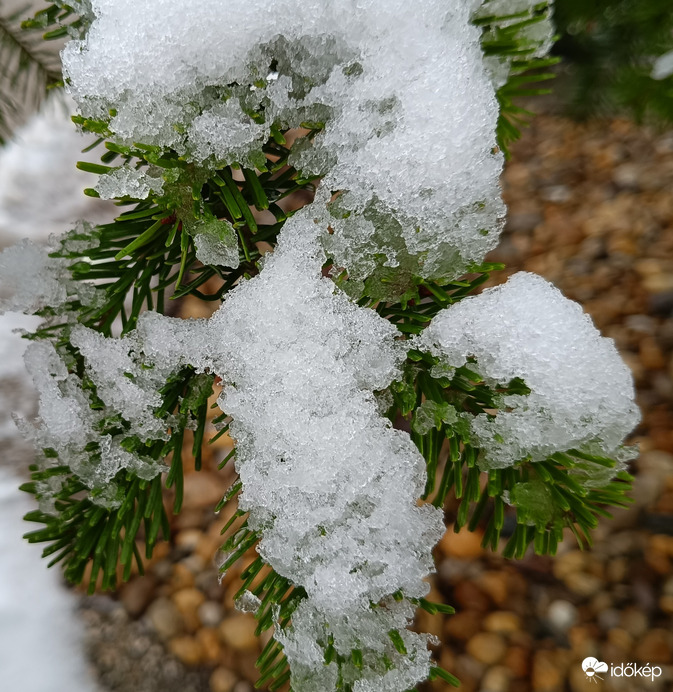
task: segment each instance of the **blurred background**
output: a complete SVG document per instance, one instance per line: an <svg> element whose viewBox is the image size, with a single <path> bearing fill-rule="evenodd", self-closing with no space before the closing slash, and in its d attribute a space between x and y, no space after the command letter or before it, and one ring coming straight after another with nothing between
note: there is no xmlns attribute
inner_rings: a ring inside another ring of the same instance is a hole
<svg viewBox="0 0 673 692"><path fill-rule="evenodd" d="M499 283L519 269L538 272L582 304L604 335L613 338L633 373L644 419L631 440L641 448L634 464L634 506L599 525L592 550L581 552L570 534L555 558L529 556L515 563L481 549L479 533L452 533L454 507L447 506L448 532L437 549L438 572L432 579L433 598L457 607L450 618L419 613L418 627L440 638L434 655L461 679L464 692L580 692L586 691L663 692L673 686L673 77L657 78L673 45L673 11L670 0L556 0L559 58L552 95L533 98L525 105L538 113L513 148L502 182L510 216L499 247L489 259L508 264L490 283ZM160 692L250 692L256 676L254 661L260 649L252 617L233 610L237 571L231 570L220 585L213 559L226 517L211 512L230 480L215 468L232 444L226 435L210 448L201 473L186 472L184 511L173 521L171 542L158 547L144 577L136 575L115 593L88 597L63 585L57 569L47 571L36 547L23 544L21 515L31 508L16 488L32 455L13 430L11 411L31 415L35 402L21 362L22 339L10 330L31 327L31 319L8 314L0 318L0 649L2 685L13 692ZM67 116L71 105L56 93L46 99L44 87L58 78L58 41L43 45L36 34L20 33L16 16L26 18L43 4L0 0L0 197L0 248L26 235L39 240L63 231L79 217L100 223L115 214L113 205L84 197L80 191L91 184L90 176L75 169L77 159L96 160L96 152L80 153L90 142L77 135ZM656 679L602 674L602 681L585 675L581 662L589 656L612 665L631 664L661 668ZM182 315L204 316L201 302L182 304ZM443 682L427 689L450 689Z"/></svg>

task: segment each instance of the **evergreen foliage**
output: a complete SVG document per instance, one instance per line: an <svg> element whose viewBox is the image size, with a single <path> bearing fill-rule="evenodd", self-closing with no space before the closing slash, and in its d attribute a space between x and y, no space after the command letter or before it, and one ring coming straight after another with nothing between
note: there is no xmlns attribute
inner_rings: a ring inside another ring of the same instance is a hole
<svg viewBox="0 0 673 692"><path fill-rule="evenodd" d="M647 117L669 123L673 118L673 75L658 81L651 76L655 59L673 49L673 9L669 0L558 0L555 4L555 20L560 36L555 52L564 57L571 70L569 105L575 116L586 117L593 114L606 115L622 110L640 120Z"/></svg>
<svg viewBox="0 0 673 692"><path fill-rule="evenodd" d="M57 53L37 36L21 30L20 18L26 9L7 15L3 14L2 2L0 5L0 146L6 141L16 125L23 121L27 114L36 108L45 97L47 90L62 83L60 64Z"/></svg>
<svg viewBox="0 0 673 692"><path fill-rule="evenodd" d="M68 259L73 280L95 281L103 300L94 307L74 302L70 305L80 323L108 336L119 319L124 335L135 328L139 315L147 308L166 313L169 302L189 295L205 301L220 301L241 280L259 273L259 241L273 245L289 215L277 203L296 192L313 193L316 179L305 179L287 162L290 154L285 131L273 128L256 171L234 166L209 171L190 164L172 151L139 143L126 147L110 141L107 122L73 118L83 130L98 135L101 164L79 163L82 169L101 176L122 162L134 168L161 170L167 183L162 192L142 201L128 197L116 201L121 211L115 221L92 230L73 231L52 256ZM502 536L510 536L503 554L521 559L532 543L536 554L554 554L565 527L572 529L580 545L589 544L599 516L609 516L608 507L627 507L630 478L624 471L602 488L588 489L576 479L585 469L614 466L616 461L574 450L533 463L524 458L512 468L482 472L477 465L479 451L470 438L469 426L454 412L496 412L503 394L527 393L525 382L513 380L505 391L492 389L467 367L438 378L436 357L410 348L402 378L380 396L389 403L386 414L395 425L406 427L426 461L428 480L424 498L440 508L452 497L459 501L454 530L485 528L483 546L497 550ZM92 593L100 579L104 589L117 586L117 563L123 564L122 580L129 577L134 559L140 570L161 537L168 539L170 529L162 498L164 488L174 488L174 514L181 510L183 482L182 458L185 430L194 430L193 456L199 469L213 378L186 368L164 384L162 407L154 414L170 427L170 439L141 440L119 415L102 420L100 433L122 435L124 448L170 466L168 473L148 481L125 469L115 478L118 506L110 508L82 495L84 485L67 465L33 466L31 481L21 487L40 500L56 478L60 488L54 498L55 514L37 510L25 517L41 526L26 535L28 541L47 544L43 552L52 564L62 562L67 579L79 584L90 566L88 588ZM551 76L548 69L555 59L538 58L522 31L543 17L547 3L540 3L537 16L480 17L485 54L512 58L510 75L497 93L502 108L498 129L499 145L505 152L530 114L516 105L516 98L541 92L537 85ZM394 300L381 301L376 282L367 283L359 302L395 324L403 338L418 335L439 311L475 292L501 265L481 264L460 280L437 281L405 276ZM275 624L285 627L305 593L258 558L242 571L238 598L250 592L262 602L255 615L258 634ZM199 263L192 233L196 221L230 223L238 237L239 266L235 269ZM52 39L80 30L85 22L82 7L57 2L23 25ZM30 337L49 340L69 361L96 405L96 386L85 374L83 359L70 342L71 323L53 318L49 324ZM238 509L224 530L224 572L259 541L259 534L248 526L246 514ZM271 639L259 658L260 686L278 690L291 676L280 642ZM234 505L242 486L238 480L214 510ZM420 599L414 602L430 613L451 612L450 607ZM51 67L34 62L44 84L59 81ZM17 50L33 57L31 33L24 33ZM451 674L435 666L430 677L458 684ZM329 641L324 642L325 662L341 658ZM273 222L259 223L251 210L271 211ZM396 650L405 655L404 644L396 630L389 635ZM314 137L324 125L305 122L308 138ZM347 665L362 666L362 651L355 649ZM89 240L93 232L98 242L78 249L72 240ZM224 412L214 421L226 432L229 420ZM348 276L343 274L334 280L348 292ZM376 279L382 283L398 280L392 272ZM206 294L204 286L213 279L219 288ZM142 537L146 552L143 558L135 542ZM0 21L0 35L15 36ZM553 498L553 512L539 497ZM517 509L507 513L505 498ZM223 462L223 466L235 459L235 450ZM44 449L45 458L54 457L54 450ZM85 192L94 198L99 194L92 188Z"/></svg>

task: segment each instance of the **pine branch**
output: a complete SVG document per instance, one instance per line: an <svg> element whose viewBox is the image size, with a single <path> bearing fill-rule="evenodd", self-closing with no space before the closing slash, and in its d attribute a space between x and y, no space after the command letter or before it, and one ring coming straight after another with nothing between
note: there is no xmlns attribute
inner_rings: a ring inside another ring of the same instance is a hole
<svg viewBox="0 0 673 692"><path fill-rule="evenodd" d="M617 467L615 460L573 449L557 453L542 461L521 460L512 467L482 471L479 466L480 450L471 440L469 423L459 415L464 412L474 415L497 412L503 395L525 395L531 392L522 380L513 380L507 387L496 391L484 384L477 374L464 365L447 378L436 371L439 360L427 354L411 350L404 380L394 383L390 388L394 403L387 415L394 421L401 416L410 421L412 439L426 460L428 477L424 497L438 507L444 506L451 493L459 505L453 526L456 533L465 526L471 531L484 526L483 547L499 550L501 536L510 536L503 550L504 557L523 558L531 542L537 554L554 554L566 527L572 530L580 546L591 545L591 533L597 526L599 517L610 517L609 507L626 508L630 505L631 476L621 470L601 487L585 486L582 481L595 478L597 469ZM446 298L433 296L433 302L447 305L457 297L455 292L446 291ZM506 515L514 521L513 529L507 531Z"/></svg>
<svg viewBox="0 0 673 692"><path fill-rule="evenodd" d="M546 21L551 10L548 2L543 0L531 10L506 16L487 15L483 9L472 22L482 30L482 46L485 55L510 61L509 73L505 83L497 89L496 95L500 106L500 110L496 132L498 145L501 151L509 158L509 146L520 138L522 128L526 126L534 114L518 105L517 102L531 96L548 94L551 90L538 87L539 83L555 78L554 73L549 72L548 68L559 62L558 58L548 57L540 58L535 55L540 44L528 36L527 31L541 22Z"/></svg>
<svg viewBox="0 0 673 692"><path fill-rule="evenodd" d="M7 17L0 15L0 82L0 146L10 136L13 130L32 110L36 109L45 97L48 90L61 83L60 66L58 56L54 51L43 46L42 41L22 31L15 14Z"/></svg>

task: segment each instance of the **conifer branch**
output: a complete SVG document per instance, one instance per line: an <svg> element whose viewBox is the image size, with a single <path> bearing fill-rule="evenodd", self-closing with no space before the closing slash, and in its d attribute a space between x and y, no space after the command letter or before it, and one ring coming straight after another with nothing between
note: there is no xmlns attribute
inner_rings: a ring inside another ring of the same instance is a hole
<svg viewBox="0 0 673 692"><path fill-rule="evenodd" d="M55 51L46 48L40 39L22 31L16 15L5 17L0 14L0 82L0 145L8 138L15 126L25 118L26 114L37 108L45 97L48 90L61 83L60 64Z"/></svg>

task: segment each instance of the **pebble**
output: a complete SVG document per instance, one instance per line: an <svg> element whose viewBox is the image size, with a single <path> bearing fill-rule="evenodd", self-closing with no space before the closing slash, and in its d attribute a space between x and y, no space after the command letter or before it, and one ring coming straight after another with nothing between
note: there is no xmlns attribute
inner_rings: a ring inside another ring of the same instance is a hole
<svg viewBox="0 0 673 692"><path fill-rule="evenodd" d="M220 639L216 628L204 627L197 631L196 636L203 650L203 654L204 662L211 663L216 663L219 661L221 653L221 648Z"/></svg>
<svg viewBox="0 0 673 692"><path fill-rule="evenodd" d="M480 531L471 532L464 529L457 534L453 532L453 527L449 526L439 544L439 549L445 556L466 560L473 559L478 557L483 554L484 550L481 546L481 542L483 535Z"/></svg>
<svg viewBox="0 0 673 692"><path fill-rule="evenodd" d="M257 623L253 616L248 614L240 614L225 618L219 626L218 631L224 644L238 651L256 651L258 648L258 640L254 633Z"/></svg>
<svg viewBox="0 0 673 692"><path fill-rule="evenodd" d="M572 652L577 656L583 659L589 656L596 656L598 653L598 646L596 634L591 627L580 625L572 626L568 631L568 638Z"/></svg>
<svg viewBox="0 0 673 692"><path fill-rule="evenodd" d="M502 663L512 674L513 678L526 678L529 672L530 658L529 650L522 646L512 646L507 651Z"/></svg>
<svg viewBox="0 0 673 692"><path fill-rule="evenodd" d="M511 683L511 673L508 668L501 666L494 666L487 670L481 682L480 692L509 692Z"/></svg>
<svg viewBox="0 0 673 692"><path fill-rule="evenodd" d="M476 582L480 589L486 593L497 606L501 606L505 605L509 597L511 596L509 586L510 579L507 573L500 571L485 571L478 576Z"/></svg>
<svg viewBox="0 0 673 692"><path fill-rule="evenodd" d="M217 627L223 619L224 610L221 604L215 601L205 601L198 606L197 614L200 621L205 627Z"/></svg>
<svg viewBox="0 0 673 692"><path fill-rule="evenodd" d="M184 631L184 621L180 612L173 602L166 598L159 598L150 605L147 612L149 618L158 636L164 640L170 639L180 634Z"/></svg>
<svg viewBox="0 0 673 692"><path fill-rule="evenodd" d="M474 583L470 581L461 581L455 586L453 598L455 606L481 611L487 611L490 606L490 601L487 595Z"/></svg>
<svg viewBox="0 0 673 692"><path fill-rule="evenodd" d="M567 587L575 594L582 597L589 597L599 592L603 587L603 582L599 577L581 572L568 574L564 580Z"/></svg>
<svg viewBox="0 0 673 692"><path fill-rule="evenodd" d="M633 637L625 630L621 628L614 628L608 631L607 636L608 642L625 653L626 654L632 650L633 642Z"/></svg>
<svg viewBox="0 0 673 692"><path fill-rule="evenodd" d="M539 651L534 655L532 673L532 685L535 692L561 692L563 685L563 679L562 672L559 667L557 654L552 651Z"/></svg>
<svg viewBox="0 0 673 692"><path fill-rule="evenodd" d="M444 635L457 640L466 641L472 637L480 631L483 618L482 614L475 611L460 611L446 619L444 626Z"/></svg>
<svg viewBox="0 0 673 692"><path fill-rule="evenodd" d="M179 659L183 664L191 666L196 666L202 662L204 653L203 648L198 639L188 636L182 636L169 640L168 645L169 651Z"/></svg>
<svg viewBox="0 0 673 692"><path fill-rule="evenodd" d="M635 658L641 662L649 662L655 664L668 664L672 662L673 658L673 633L669 630L659 628L655 628L646 633L636 647L634 651Z"/></svg>
<svg viewBox="0 0 673 692"><path fill-rule="evenodd" d="M223 496L227 489L226 481L223 474L217 474L205 471L185 475L184 484L184 492L183 505L185 509L213 509Z"/></svg>
<svg viewBox="0 0 673 692"><path fill-rule="evenodd" d="M213 672L209 680L210 692L233 692L237 682L238 682L237 676L231 671L223 667L218 667Z"/></svg>
<svg viewBox="0 0 673 692"><path fill-rule="evenodd" d="M483 622L483 626L486 631L499 633L503 634L515 632L521 630L521 620L519 615L513 612L505 611L495 611L487 616Z"/></svg>
<svg viewBox="0 0 673 692"><path fill-rule="evenodd" d="M552 629L560 633L564 633L578 621L578 613L577 609L573 604L566 600L559 599L552 602L547 609L547 619Z"/></svg>
<svg viewBox="0 0 673 692"><path fill-rule="evenodd" d="M492 665L498 663L503 657L507 648L504 638L499 634L492 632L480 632L472 637L467 643L466 650L476 661L488 665Z"/></svg>
<svg viewBox="0 0 673 692"><path fill-rule="evenodd" d="M121 589L119 593L120 600L127 612L131 617L136 618L143 614L143 613L154 598L157 585L157 581L153 574L148 574L143 577L136 577L124 585Z"/></svg>
<svg viewBox="0 0 673 692"><path fill-rule="evenodd" d="M177 591L172 594L172 599L183 618L187 631L192 632L196 631L200 627L201 623L198 613L199 607L205 602L205 595L199 590L193 587L189 587Z"/></svg>

